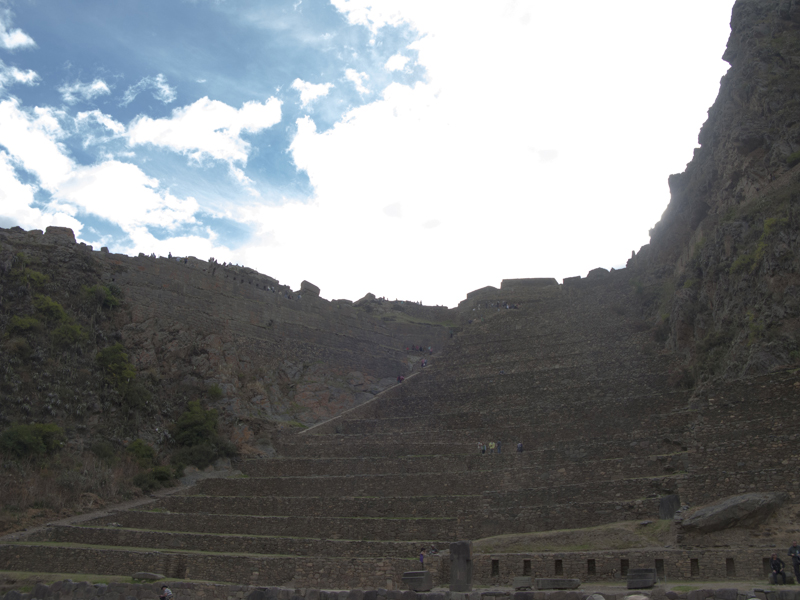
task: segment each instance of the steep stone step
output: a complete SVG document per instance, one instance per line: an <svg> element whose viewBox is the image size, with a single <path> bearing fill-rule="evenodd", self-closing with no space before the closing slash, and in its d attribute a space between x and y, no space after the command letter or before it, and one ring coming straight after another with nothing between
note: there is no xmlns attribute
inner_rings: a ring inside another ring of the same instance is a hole
<svg viewBox="0 0 800 600"><path fill-rule="evenodd" d="M387 580L399 585L402 580L402 573L417 567L419 561L394 558L309 557L271 556L245 553L173 552L157 548L133 550L76 545L0 544L0 570L57 573L84 573L89 565L94 574L128 576L136 571L161 573L172 579L191 579L257 585L277 585L313 587L322 588L331 581L349 588L376 588L387 585Z"/></svg>
<svg viewBox="0 0 800 600"><path fill-rule="evenodd" d="M361 517L429 518L444 515L451 516L480 510L482 495L454 496L385 498L371 497L321 497L317 496L293 497L264 496L260 497L210 496L171 496L160 499L152 505L156 510L180 513L205 513L223 515L282 516L326 517Z"/></svg>
<svg viewBox="0 0 800 600"><path fill-rule="evenodd" d="M532 452L515 453L511 448L505 453L489 455L474 454L465 456L426 456L397 458L342 458L263 460L246 461L238 467L250 477L281 477L292 476L301 477L385 474L410 474L443 472L452 473L483 472L507 472L512 477L518 475L526 479L525 473L532 472L541 480L558 480L564 483L566 479L586 481L611 479L637 476L653 476L687 469L687 454L683 452L633 457L627 452L625 456L591 460L591 456L608 456L611 451L608 444L595 444L556 455L556 451L538 449ZM629 443L615 444L617 452L630 450ZM572 465L567 474L564 466L568 459ZM582 456L587 458L579 462L575 460Z"/></svg>
<svg viewBox="0 0 800 600"><path fill-rule="evenodd" d="M362 540L337 540L290 537L222 534L187 533L171 531L166 536L163 530L143 530L114 527L95 527L51 526L41 532L28 538L32 542L46 542L138 548L160 548L166 550L175 550L276 555L344 557L384 557L413 559L418 555L420 546L428 546L437 540L425 540L402 542ZM447 542L439 541L442 546Z"/></svg>
<svg viewBox="0 0 800 600"><path fill-rule="evenodd" d="M341 421L337 427L339 434L372 434L428 432L433 431L440 432L462 430L482 431L490 433L494 430L507 428L511 424L529 424L535 427L543 422L553 411L553 407L540 405L533 398L531 403L525 409L445 413L437 415L400 417L377 419L354 419ZM583 402L573 405L565 405L560 410L569 412L574 419L588 422L599 431L606 429L615 430L614 426L624 429L648 427L652 421L658 421L660 425L667 425L669 420L686 422L688 414L684 413L670 412L670 407L664 407L664 412L642 414L639 403L626 398L612 402L610 407L603 408L596 402ZM568 433L563 434L572 437L579 437Z"/></svg>
<svg viewBox="0 0 800 600"><path fill-rule="evenodd" d="M233 535L288 536L306 538L382 540L449 540L458 539L458 519L454 517L448 518L353 518L291 516L287 517L234 515L194 513L161 513L141 511L122 511L87 522L86 526L95 527L109 526L114 523L130 529L153 530L179 532L228 534Z"/></svg>
<svg viewBox="0 0 800 600"><path fill-rule="evenodd" d="M384 457L467 454L475 454L478 443L501 440L505 452L512 452L519 440L530 450L542 448L570 448L573 454L576 448L583 447L588 432L579 427L557 431L540 421L529 425L522 424L486 429L481 428L437 431L434 436L440 441L433 443L429 441L435 434L423 431L399 432L378 436L372 434L322 435L276 441L275 448L283 458L318 457L357 457L361 456ZM619 445L629 444L630 450L616 455L643 454L640 449L645 448L654 431L659 431L658 444L665 439L683 439L694 416L688 412L656 415L639 420L638 427L629 429L624 435L615 430L592 429L591 438L596 444L611 441Z"/></svg>
<svg viewBox="0 0 800 600"><path fill-rule="evenodd" d="M245 496L280 495L293 496L301 495L332 496L366 496L395 497L428 495L470 495L492 487L492 482L487 480L486 474L482 473L450 474L444 473L342 476L292 477L224 479L208 479L198 483L197 492L204 495Z"/></svg>

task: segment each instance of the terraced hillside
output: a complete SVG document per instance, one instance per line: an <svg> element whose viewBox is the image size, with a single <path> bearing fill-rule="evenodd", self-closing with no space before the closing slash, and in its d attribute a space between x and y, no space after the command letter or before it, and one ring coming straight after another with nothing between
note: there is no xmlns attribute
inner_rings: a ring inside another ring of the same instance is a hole
<svg viewBox="0 0 800 600"><path fill-rule="evenodd" d="M372 401L300 434L278 434L273 440L276 457L241 462L241 478L204 480L184 494L158 500L142 509L118 512L77 526L54 526L32 535L25 541L0 547L2 569L127 574L140 570L161 572L170 577L303 586L398 586L403 571L415 569L419 547L503 534L568 529L670 516L676 507L663 499L677 494L682 502L697 504L743 491L797 489L796 477L785 473L784 460L797 461L792 424L800 388L793 372L721 386L714 398L671 388L669 360L652 347L652 338L635 312L630 278L624 271L560 286L544 281L477 294L458 308L475 317L429 368ZM611 577L621 560L653 562L650 554L625 550L597 555L594 574L586 572L587 553L572 552L559 559L536 553L476 557L476 581L500 584L533 568L537 575L553 575L566 567L584 579ZM655 551L674 573L683 569L687 578L723 571L728 554L753 567L739 567L741 576L760 572L759 549L660 549ZM447 562L431 556L428 565L441 581L447 578ZM500 453L482 455L477 450L478 442L501 441ZM692 568L691 553L701 561L697 575ZM518 309L496 308L497 304L518 304ZM526 451L513 451L520 440Z"/></svg>

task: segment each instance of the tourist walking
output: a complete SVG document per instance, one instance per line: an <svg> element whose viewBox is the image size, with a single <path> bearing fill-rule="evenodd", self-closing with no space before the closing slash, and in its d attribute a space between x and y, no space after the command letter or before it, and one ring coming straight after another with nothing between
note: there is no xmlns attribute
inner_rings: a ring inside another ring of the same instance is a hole
<svg viewBox="0 0 800 600"><path fill-rule="evenodd" d="M490 441L489 446L489 453L492 454L494 453L494 448L495 450L496 445L494 441Z"/></svg>
<svg viewBox="0 0 800 600"><path fill-rule="evenodd" d="M788 554L791 558L794 571L797 583L800 583L800 548L797 541L793 541L792 545L789 549Z"/></svg>

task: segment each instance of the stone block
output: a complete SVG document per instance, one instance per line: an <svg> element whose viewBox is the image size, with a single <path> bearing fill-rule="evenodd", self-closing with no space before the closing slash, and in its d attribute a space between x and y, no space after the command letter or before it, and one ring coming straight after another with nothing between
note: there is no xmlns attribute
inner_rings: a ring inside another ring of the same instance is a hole
<svg viewBox="0 0 800 600"><path fill-rule="evenodd" d="M164 575L154 573L150 572L137 572L130 576L134 579L145 581L156 581L162 579L164 579Z"/></svg>
<svg viewBox="0 0 800 600"><path fill-rule="evenodd" d="M534 592L530 591L516 591L513 596L513 600L534 600ZM532 586L532 581L531 584Z"/></svg>
<svg viewBox="0 0 800 600"><path fill-rule="evenodd" d="M513 578L512 587L516 590L524 590L522 589L532 590L533 584L531 576L519 576ZM531 598L527 600L533 600L531 596ZM515 600L516 600L516 593L515 595Z"/></svg>
<svg viewBox="0 0 800 600"><path fill-rule="evenodd" d="M417 593L414 591L410 590L406 590L402 592L401 600L417 600Z"/></svg>
<svg viewBox="0 0 800 600"><path fill-rule="evenodd" d="M301 289L300 287L301 294L305 294L311 296L320 296L320 288L317 286L305 280L301 282Z"/></svg>
<svg viewBox="0 0 800 600"><path fill-rule="evenodd" d="M360 589L351 589L347 595L347 600L364 600L364 591Z"/></svg>
<svg viewBox="0 0 800 600"><path fill-rule="evenodd" d="M320 590L316 589L307 589L305 595L305 600L320 600Z"/></svg>
<svg viewBox="0 0 800 600"><path fill-rule="evenodd" d="M21 600L22 596L20 592L15 590L12 590L8 592L3 596L3 600Z"/></svg>
<svg viewBox="0 0 800 600"><path fill-rule="evenodd" d="M577 592L570 591L556 590L558 591L551 592L548 597L548 600L583 600L583 595Z"/></svg>
<svg viewBox="0 0 800 600"><path fill-rule="evenodd" d="M472 590L472 543L469 541L458 541L450 544L450 581L449 590L452 592L468 592Z"/></svg>
<svg viewBox="0 0 800 600"><path fill-rule="evenodd" d="M636 579L630 579L630 577L627 581L627 589L645 589L652 588L656 582L652 578Z"/></svg>
<svg viewBox="0 0 800 600"><path fill-rule="evenodd" d="M712 597L714 593L713 590L707 589L702 589L698 590L693 590L687 593L687 600L704 600L709 597Z"/></svg>
<svg viewBox="0 0 800 600"><path fill-rule="evenodd" d="M680 500L679 495L675 494L664 496L659 499L659 519L672 519L680 507Z"/></svg>
<svg viewBox="0 0 800 600"><path fill-rule="evenodd" d="M411 590L418 592L426 592L431 590L433 586L432 574L428 571L408 571L403 574L402 579L403 583Z"/></svg>
<svg viewBox="0 0 800 600"><path fill-rule="evenodd" d="M32 593L32 598L40 600L44 600L47 596L49 591L49 586L43 583L37 583Z"/></svg>
<svg viewBox="0 0 800 600"><path fill-rule="evenodd" d="M365 590L363 596L363 600L377 600L378 596L378 594L377 590Z"/></svg>
<svg viewBox="0 0 800 600"><path fill-rule="evenodd" d="M537 590L566 590L577 589L581 583L581 579L563 578L537 578L535 581L535 586Z"/></svg>
<svg viewBox="0 0 800 600"><path fill-rule="evenodd" d="M714 591L714 597L718 600L738 600L739 593L737 588L724 588L720 589Z"/></svg>
<svg viewBox="0 0 800 600"><path fill-rule="evenodd" d="M501 281L501 290L507 291L509 290L518 289L539 288L551 286L557 286L559 282L554 278L525 278L521 279L505 279Z"/></svg>

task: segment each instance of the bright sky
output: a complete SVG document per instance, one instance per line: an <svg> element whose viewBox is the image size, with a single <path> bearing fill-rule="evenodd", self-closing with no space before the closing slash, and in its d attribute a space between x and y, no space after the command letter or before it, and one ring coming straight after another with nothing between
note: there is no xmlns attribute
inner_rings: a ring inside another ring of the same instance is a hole
<svg viewBox="0 0 800 600"><path fill-rule="evenodd" d="M357 299L367 294L454 306L470 291L508 278L585 276L591 268L620 266L643 244L669 201L667 175L684 170L728 65L722 61L733 0L673 0L667 4L637 0L445 0L0 0L0 226L42 230L49 225L71 226L80 241L126 254L189 255L250 266L297 289L304 278L321 287L323 297Z"/></svg>

